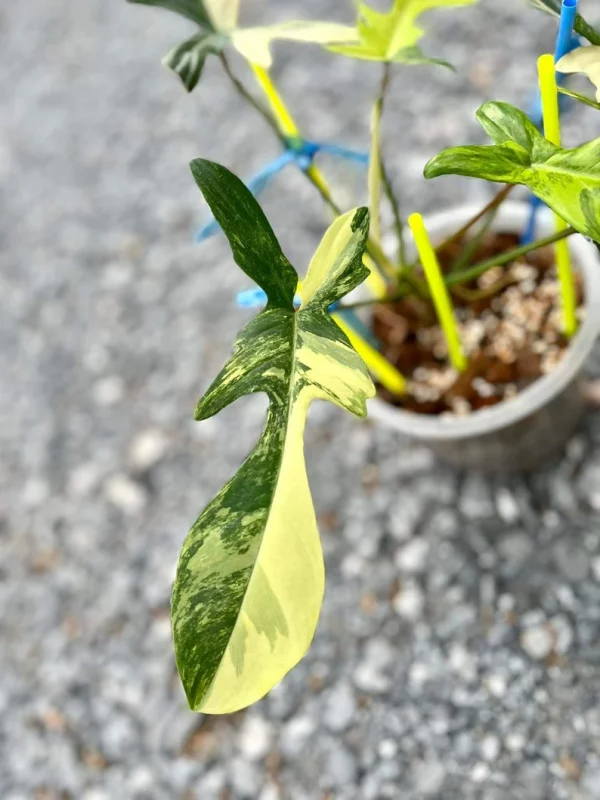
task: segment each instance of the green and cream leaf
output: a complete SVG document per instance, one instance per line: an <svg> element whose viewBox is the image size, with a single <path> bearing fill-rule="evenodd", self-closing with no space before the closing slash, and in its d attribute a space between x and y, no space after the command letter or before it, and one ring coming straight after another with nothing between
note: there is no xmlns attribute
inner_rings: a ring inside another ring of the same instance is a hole
<svg viewBox="0 0 600 800"><path fill-rule="evenodd" d="M207 57L212 54L217 56L222 52L227 40L222 34L202 30L190 39L175 47L163 58L163 63L178 75L186 89L190 92L195 88L201 76Z"/></svg>
<svg viewBox="0 0 600 800"><path fill-rule="evenodd" d="M506 103L488 102L477 111L478 120L495 143L491 146L466 146L447 149L432 159L425 167L425 178L433 178L441 175L454 174L481 178L492 181L525 185L577 231L600 242L600 138L573 149L562 149L546 140L522 111Z"/></svg>
<svg viewBox="0 0 600 800"><path fill-rule="evenodd" d="M435 63L449 66L446 62L426 57L417 46L425 32L417 23L420 16L428 10L445 7L470 5L478 0L395 0L389 12L380 12L361 2L358 3L358 19L353 40L346 43L329 45L329 50L354 58L375 61L414 64Z"/></svg>
<svg viewBox="0 0 600 800"><path fill-rule="evenodd" d="M276 25L244 29L238 29L232 32L231 37L233 46L250 62L266 68L270 67L272 63L271 48L272 43L277 40L284 40L317 44L327 47L336 43L352 41L355 37L355 30L350 26L330 22L308 21L293 21Z"/></svg>
<svg viewBox="0 0 600 800"><path fill-rule="evenodd" d="M259 700L302 658L311 643L318 620L324 588L323 558L306 472L303 449L303 434L309 403L322 398L364 417L367 400L375 391L364 365L328 312L329 305L357 286L369 274L361 261L368 234L368 211L362 208L339 219L329 229L311 263L302 288L303 304L297 312L292 304L298 276L283 254L258 203L237 177L212 162L198 160L191 163L194 177L230 242L236 263L268 293L267 307L240 333L232 357L198 405L196 419L206 419L246 394L267 393L270 402L265 429L257 445L239 471L200 515L183 546L173 592L172 617L178 667L191 708L206 713L229 713Z"/></svg>
<svg viewBox="0 0 600 800"><path fill-rule="evenodd" d="M588 46L576 49L559 60L556 66L558 71L569 74L578 73L585 74L597 89L596 99L600 102L600 46Z"/></svg>

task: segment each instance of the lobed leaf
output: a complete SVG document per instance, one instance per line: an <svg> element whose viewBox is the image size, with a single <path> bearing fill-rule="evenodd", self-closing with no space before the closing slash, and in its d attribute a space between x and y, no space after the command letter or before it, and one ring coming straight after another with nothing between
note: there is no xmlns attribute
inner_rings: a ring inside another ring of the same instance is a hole
<svg viewBox="0 0 600 800"><path fill-rule="evenodd" d="M357 286L369 273L361 261L368 235L368 211L363 208L339 218L326 233L303 282L303 306L295 313L292 300L298 276L285 257L261 209L244 184L224 168L201 159L191 163L194 177L229 240L238 265L267 291L268 305L239 335L232 357L198 405L196 419L208 418L244 395L264 391L270 401L265 429L255 449L234 477L200 515L183 546L173 591L172 614L177 664L191 708L206 713L231 713L263 697L302 657L310 645L317 624L324 588L323 558L304 462L303 434L308 406L313 399L325 399L362 417L366 412L366 401L375 391L364 365L328 312L329 305Z"/></svg>
<svg viewBox="0 0 600 800"><path fill-rule="evenodd" d="M495 144L491 146L469 146L449 148L430 160L425 169L425 178L431 178L447 174L455 174L512 184L523 184L580 233L600 242L600 138L576 148L566 149L555 146L543 137L523 112L507 103L487 102L477 112L478 119Z"/></svg>
<svg viewBox="0 0 600 800"><path fill-rule="evenodd" d="M412 64L435 63L449 66L446 62L426 57L417 46L425 31L416 24L421 14L434 8L469 5L478 0L395 0L389 12L380 12L361 2L358 5L358 19L354 40L346 43L330 45L329 50L351 57L366 60Z"/></svg>
<svg viewBox="0 0 600 800"><path fill-rule="evenodd" d="M191 92L197 84L201 76L207 57L212 54L217 55L221 53L227 41L221 34L202 30L190 39L175 47L163 58L163 63L177 74L187 90Z"/></svg>
<svg viewBox="0 0 600 800"><path fill-rule="evenodd" d="M234 47L249 61L265 68L269 68L272 64L272 58L270 50L271 44L276 40L287 40L308 43L314 43L327 46L337 42L351 41L356 34L352 27L336 23L312 21L296 21L276 25L244 29L239 29L233 32L231 37Z"/></svg>

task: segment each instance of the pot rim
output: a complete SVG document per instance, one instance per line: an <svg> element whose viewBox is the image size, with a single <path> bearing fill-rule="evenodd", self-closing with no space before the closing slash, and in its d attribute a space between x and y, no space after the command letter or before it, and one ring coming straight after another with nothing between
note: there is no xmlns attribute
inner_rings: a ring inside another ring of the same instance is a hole
<svg viewBox="0 0 600 800"><path fill-rule="evenodd" d="M575 380L592 349L600 330L600 271L599 254L594 244L579 234L575 234L569 238L569 247L585 287L585 317L560 363L552 372L540 378L514 397L495 406L485 407L466 416L427 416L395 407L378 398L369 401L369 416L414 437L432 440L443 440L467 438L497 431L521 420L543 407ZM462 225L480 211L481 205L467 204L426 217L427 228L434 239L448 234ZM512 232L523 228L528 218L530 206L524 202L505 202L500 208L491 230ZM553 233L553 214L547 210L538 217L538 233L545 236ZM414 249L412 240L407 244Z"/></svg>

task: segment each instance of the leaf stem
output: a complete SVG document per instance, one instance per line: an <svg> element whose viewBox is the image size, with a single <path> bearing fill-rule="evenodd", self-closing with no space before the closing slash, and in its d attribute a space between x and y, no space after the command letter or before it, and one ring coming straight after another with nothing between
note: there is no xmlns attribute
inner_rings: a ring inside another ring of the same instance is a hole
<svg viewBox="0 0 600 800"><path fill-rule="evenodd" d="M544 238L511 250L501 255L496 256L462 271L446 275L444 279L447 286L450 287L469 282L479 277L491 268L508 264L520 257L534 251L553 244L578 232L572 228L567 228L566 230L558 231ZM380 299L376 298L341 306L341 308L351 309L364 307L381 303L393 303L405 297L409 293L404 290ZM427 290L423 282L419 281L421 291Z"/></svg>
<svg viewBox="0 0 600 800"><path fill-rule="evenodd" d="M281 143L285 144L285 138L278 126L274 117L266 107L258 100L254 96L244 85L243 83L236 75L233 71L225 54L221 53L220 58L225 72L239 95L257 111L273 131Z"/></svg>
<svg viewBox="0 0 600 800"><path fill-rule="evenodd" d="M503 266L530 252L555 243L577 232L572 228L567 228L529 244L511 250L501 255L496 256L462 271L450 274L446 276L446 285L451 286L468 282L475 279L491 268L497 266Z"/></svg>
<svg viewBox="0 0 600 800"><path fill-rule="evenodd" d="M507 184L504 188L493 197L491 201L487 204L461 228L441 243L435 248L437 253L459 240L475 225L490 212L498 208L508 196L515 186L511 184Z"/></svg>

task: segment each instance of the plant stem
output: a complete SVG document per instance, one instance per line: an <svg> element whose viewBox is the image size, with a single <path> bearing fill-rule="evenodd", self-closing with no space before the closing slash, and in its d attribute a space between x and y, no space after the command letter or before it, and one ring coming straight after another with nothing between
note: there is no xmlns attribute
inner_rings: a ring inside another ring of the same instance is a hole
<svg viewBox="0 0 600 800"><path fill-rule="evenodd" d="M475 225L486 215L500 206L508 196L515 186L511 184L507 184L502 190L495 195L489 203L460 229L436 247L436 251L442 250L460 239Z"/></svg>
<svg viewBox="0 0 600 800"><path fill-rule="evenodd" d="M239 95L257 111L273 131L280 142L285 144L285 138L281 132L272 114L253 95L244 85L240 79L235 74L232 69L226 56L223 52L220 57L223 67L226 73Z"/></svg>
<svg viewBox="0 0 600 800"><path fill-rule="evenodd" d="M556 88L558 88L558 92L564 95L577 100L582 103L588 106L597 110L600 110L600 103L599 103L584 95L574 91L565 88L560 86Z"/></svg>
<svg viewBox="0 0 600 800"><path fill-rule="evenodd" d="M445 284L450 287L474 280L490 269L496 266L503 266L526 254L555 243L578 232L572 228L567 228L566 230L560 231L527 245L519 247L475 265L463 271L445 275ZM406 296L407 291L401 291L380 299L371 299L351 304L340 306L348 309L359 308L381 303L393 303ZM419 281L421 291L427 291L423 282Z"/></svg>
<svg viewBox="0 0 600 800"><path fill-rule="evenodd" d="M276 101L281 117L286 119L286 125L290 130L284 131L274 115L265 110L246 89L233 73L227 61L223 55L224 68L240 95L256 109L274 131L284 146L287 146L288 133L301 136L293 119L266 70L255 67L254 72L271 105ZM315 165L311 164L307 170L302 170L303 173L317 190L326 204L336 217L344 213L334 200L330 189L322 173ZM371 238L367 246L367 251L381 272L389 279L395 278L396 268L386 257L382 250Z"/></svg>
<svg viewBox="0 0 600 800"><path fill-rule="evenodd" d="M385 63L379 92L373 111L373 140L371 152L372 162L370 166L370 179L376 187L380 179L386 196L391 208L394 219L394 224L398 241L398 259L401 270L406 266L405 255L404 228L398 201L395 195L391 179L383 161L381 141L381 126L387 95L391 81L391 71L389 63ZM378 206L371 209L373 217L377 222L374 230L380 232L379 218L380 214L379 205L381 200L379 190L373 192L372 205Z"/></svg>
<svg viewBox="0 0 600 800"><path fill-rule="evenodd" d="M564 239L577 232L572 228L567 228L530 244L525 245L489 259L463 271L450 274L446 276L446 285L451 286L471 281L475 279L493 267L505 265L528 253Z"/></svg>
<svg viewBox="0 0 600 800"><path fill-rule="evenodd" d="M461 252L450 268L449 273L458 272L468 264L476 253L483 239L493 223L498 211L498 206L489 213L488 218L484 220L481 226L477 231L466 243Z"/></svg>

